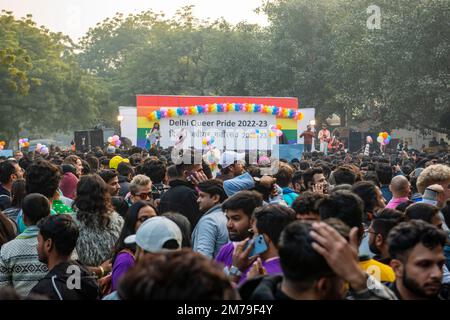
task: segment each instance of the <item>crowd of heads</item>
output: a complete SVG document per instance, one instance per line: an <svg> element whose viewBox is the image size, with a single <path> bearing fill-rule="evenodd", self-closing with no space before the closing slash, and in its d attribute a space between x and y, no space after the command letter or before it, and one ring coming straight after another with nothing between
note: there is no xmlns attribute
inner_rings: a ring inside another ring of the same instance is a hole
<svg viewBox="0 0 450 320"><path fill-rule="evenodd" d="M218 174L193 150L186 150L175 158L172 148L146 150L134 147L129 150L117 149L113 155L98 148L86 153L53 150L47 155L17 153L15 159L0 159L0 297L14 299L22 298L77 299L261 299L447 299L450 285L450 248L448 244L450 220L450 158L448 154L399 153L386 156L339 152L328 155L318 152L304 152L298 160L270 159L266 152L258 163L248 163L249 156L227 150L227 157L236 156L235 160L220 163ZM83 289L72 291L66 289L58 271L61 265L80 267ZM35 266L39 272L15 275L20 268L5 257L27 247L30 261L22 262ZM375 289L364 287L362 278L376 281ZM60 279L55 288L46 273Z"/></svg>

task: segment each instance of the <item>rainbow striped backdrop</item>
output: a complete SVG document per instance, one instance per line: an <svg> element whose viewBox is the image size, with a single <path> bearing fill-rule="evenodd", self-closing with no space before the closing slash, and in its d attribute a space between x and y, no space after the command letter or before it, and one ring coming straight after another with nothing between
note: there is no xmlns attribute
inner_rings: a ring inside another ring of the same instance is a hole
<svg viewBox="0 0 450 320"><path fill-rule="evenodd" d="M146 132L159 120L149 120L148 115L153 112L165 107L181 107L219 103L241 103L239 104L251 103L264 105L275 106L297 110L298 108L298 98L272 97L244 97L222 96L172 96L150 95L137 95L137 145L141 147L145 147ZM277 117L277 125L281 125L283 131L289 143L297 143L297 120L287 118Z"/></svg>

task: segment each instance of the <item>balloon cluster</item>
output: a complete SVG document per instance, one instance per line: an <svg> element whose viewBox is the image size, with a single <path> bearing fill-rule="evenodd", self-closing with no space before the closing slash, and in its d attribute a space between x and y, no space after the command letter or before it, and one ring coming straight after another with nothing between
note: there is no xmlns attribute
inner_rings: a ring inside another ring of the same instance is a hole
<svg viewBox="0 0 450 320"><path fill-rule="evenodd" d="M276 125L271 126L269 131L268 133L269 137L279 137L283 135L282 128L282 127L279 123L278 125L274 126ZM267 133L267 130L263 129L255 129L253 133L252 131L249 136L251 138L257 138L258 135Z"/></svg>
<svg viewBox="0 0 450 320"><path fill-rule="evenodd" d="M186 107L165 107L148 114L148 119L151 121L180 116L214 113L236 112L259 113L270 114L275 115L280 118L285 118L294 119L300 122L304 117L303 113L294 109L266 105L245 103L216 103L214 104L209 104Z"/></svg>
<svg viewBox="0 0 450 320"><path fill-rule="evenodd" d="M6 144L5 141L0 141L0 150L3 150Z"/></svg>
<svg viewBox="0 0 450 320"><path fill-rule="evenodd" d="M202 139L202 143L204 146L208 146L211 147L215 142L215 138L213 137L208 136Z"/></svg>
<svg viewBox="0 0 450 320"><path fill-rule="evenodd" d="M24 148L28 148L30 146L28 138L23 138L19 139L19 145L21 149Z"/></svg>
<svg viewBox="0 0 450 320"><path fill-rule="evenodd" d="M386 132L380 132L377 138L377 142L384 146L385 145L389 144L391 140L391 136Z"/></svg>
<svg viewBox="0 0 450 320"><path fill-rule="evenodd" d="M272 137L276 136L277 137L281 137L283 134L281 125L277 124L279 125L273 126L270 127L271 131L269 132L269 136Z"/></svg>
<svg viewBox="0 0 450 320"><path fill-rule="evenodd" d="M120 137L117 135L115 135L111 137L108 137L107 142L108 140L109 145L115 147L120 147L121 143Z"/></svg>
<svg viewBox="0 0 450 320"><path fill-rule="evenodd" d="M45 145L43 145L39 143L36 146L36 147L35 151L40 154L43 155L47 155L49 154L49 150L47 146Z"/></svg>

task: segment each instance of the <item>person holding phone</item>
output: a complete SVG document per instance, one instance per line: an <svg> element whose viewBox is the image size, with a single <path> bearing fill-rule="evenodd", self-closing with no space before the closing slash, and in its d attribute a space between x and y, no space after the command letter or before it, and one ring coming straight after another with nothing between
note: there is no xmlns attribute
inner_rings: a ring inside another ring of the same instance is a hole
<svg viewBox="0 0 450 320"><path fill-rule="evenodd" d="M245 190L246 191L239 191L228 198L222 205L222 210L225 214L227 219L227 226L229 239L230 241L221 248L215 259L217 262L221 263L225 266L224 271L231 276L240 276L242 273L236 265L233 265L233 254L238 245L239 245L246 239L253 237L253 232L251 225L252 214L255 209L263 204L263 198L258 192Z"/></svg>
<svg viewBox="0 0 450 320"><path fill-rule="evenodd" d="M236 274L231 274L231 280L236 283L242 284L250 277L267 274L273 275L282 273L278 253L278 244L280 235L282 231L287 225L295 220L295 212L291 208L281 205L266 205L255 210L252 217L252 230L255 235L252 239L248 238L238 244L233 252L232 265L240 271Z"/></svg>

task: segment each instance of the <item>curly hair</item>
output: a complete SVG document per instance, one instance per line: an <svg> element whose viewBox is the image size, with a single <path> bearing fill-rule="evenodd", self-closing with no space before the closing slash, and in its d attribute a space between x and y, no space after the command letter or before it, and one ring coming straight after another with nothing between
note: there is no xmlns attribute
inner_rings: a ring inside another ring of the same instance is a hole
<svg viewBox="0 0 450 320"><path fill-rule="evenodd" d="M442 164L435 164L437 165L432 165L423 170L420 174L417 180L417 188L419 193L423 194L426 188L431 185L444 182L450 180L450 167Z"/></svg>
<svg viewBox="0 0 450 320"><path fill-rule="evenodd" d="M111 197L108 191L107 185L99 175L95 174L90 174L81 177L77 187L76 197L73 206L77 213L77 218L79 221L89 225L96 224L106 227L109 222L112 210Z"/></svg>
<svg viewBox="0 0 450 320"><path fill-rule="evenodd" d="M59 168L50 162L46 160L39 159L34 162L28 166L25 177L26 183L26 190L27 194L34 193L39 193L45 196L49 199L54 197L59 185L61 178L61 174Z"/></svg>
<svg viewBox="0 0 450 320"><path fill-rule="evenodd" d="M123 277L119 283L118 289L118 293L121 299L126 300L223 300L236 299L238 296L227 277L224 273L222 267L218 263L188 249L184 249L180 251L174 251L149 255L140 260L135 267Z"/></svg>
<svg viewBox="0 0 450 320"><path fill-rule="evenodd" d="M316 193L310 191L306 191L306 192L300 194L295 200L292 205L293 210L298 214L303 215L310 213L315 213L313 214L319 215L318 206L319 201L326 197L322 194Z"/></svg>

